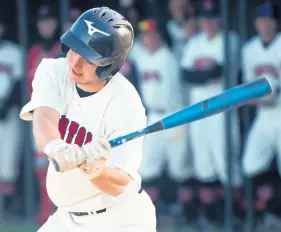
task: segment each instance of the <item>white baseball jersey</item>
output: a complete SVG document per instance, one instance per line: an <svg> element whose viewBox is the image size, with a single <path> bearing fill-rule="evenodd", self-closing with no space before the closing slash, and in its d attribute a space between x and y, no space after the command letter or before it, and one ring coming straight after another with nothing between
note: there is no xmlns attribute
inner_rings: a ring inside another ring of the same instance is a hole
<svg viewBox="0 0 281 232"><path fill-rule="evenodd" d="M259 100L258 110L254 121L250 129L242 161L244 172L247 176L252 176L260 174L267 171L277 151L277 165L279 173L281 173L281 143L280 136L281 126L280 122L281 108L280 100L274 93L272 96L268 96L264 98L272 97L272 105L263 104L263 98ZM278 33L274 39L270 44L264 45L260 37L256 36L254 37L245 44L242 51L243 69L243 77L245 81L251 81L257 78L264 76L280 81L281 69L281 58L280 54L281 44L281 33Z"/></svg>
<svg viewBox="0 0 281 232"><path fill-rule="evenodd" d="M180 79L180 73L179 66L174 55L166 46L162 46L160 49L152 54L146 49L144 48L141 53L139 51L139 56L136 62L140 76L140 87L142 94L144 103L148 110L161 109L169 113L173 112L179 109L182 105L182 95Z"/></svg>
<svg viewBox="0 0 281 232"><path fill-rule="evenodd" d="M185 47L184 50L181 62L181 66L185 69L206 70L216 65L224 65L224 39L222 33L218 33L215 37L210 40L205 33L199 33L199 34L191 38ZM192 102L197 102L216 94L222 90L223 86L223 78L219 81L214 83L209 83L202 85L194 85L191 91L191 96ZM237 74L238 70L239 62L238 58L239 48L239 41L237 35L231 32L229 35L230 53L231 57L230 61L233 75Z"/></svg>
<svg viewBox="0 0 281 232"><path fill-rule="evenodd" d="M0 140L0 179L5 182L14 182L18 176L19 146L20 145L22 136L20 132L20 121L18 117L19 110L18 106L15 106L11 108L10 107L7 117L3 120L0 121L0 136L6 139ZM10 96L12 91L13 91L14 83L24 76L23 73L23 53L22 48L18 45L9 41L2 41L0 45L0 106L4 103L5 99Z"/></svg>
<svg viewBox="0 0 281 232"><path fill-rule="evenodd" d="M227 181L227 168L225 156L227 153L224 141L225 137L225 119L224 114L219 114L190 124L190 134L191 146L193 150L194 172L195 177L204 182L214 181L218 179L224 183ZM218 65L224 66L224 38L222 33L218 33L214 38L209 39L205 33L200 33L192 38L191 38L184 49L184 53L182 57L181 65L184 69L188 69L198 71L202 71L210 69ZM224 90L223 81L224 83L223 76L218 76L216 80L210 80L201 84L196 84L190 83L190 100L193 104L220 93ZM230 78L235 78L238 72L239 58L238 60L239 46L239 41L237 36L233 33L229 33L230 50L231 74ZM231 120L233 127L231 138L235 147L234 152L238 155L240 143L238 123L238 118L234 111L231 116ZM236 155L233 158L233 184L238 187L241 183L241 178L236 168L240 166ZM216 136L210 136L215 130Z"/></svg>
<svg viewBox="0 0 281 232"><path fill-rule="evenodd" d="M127 134L145 127L146 123L145 109L142 104L139 96L135 89L125 77L118 73L112 78L102 90L93 95L86 97L81 97L78 95L75 83L69 78L67 61L64 57L57 59L43 59L37 69L33 83L33 91L31 100L28 104L24 106L21 112L21 118L27 120L32 120L32 110L42 106L50 107L56 110L61 116L59 127L62 138L68 143L75 143L81 146L86 143L91 141L96 136L103 136L112 139ZM74 211L81 211L105 208L104 201L105 197L110 202L111 197L102 193L86 178L82 174L79 168L63 173L56 172L52 164L50 163L47 178L47 188L49 196L53 203L59 207L64 207L69 210ZM113 154L109 165L124 170L140 184L141 179L138 173L142 157L142 149L143 139L139 138L112 149Z"/></svg>
<svg viewBox="0 0 281 232"><path fill-rule="evenodd" d="M246 43L242 51L243 70L243 74L244 81L251 81L255 79L260 77L265 74L269 76L280 80L281 68L281 57L280 53L281 41L281 33L278 33L275 38L269 45L265 47L259 36L256 36Z"/></svg>

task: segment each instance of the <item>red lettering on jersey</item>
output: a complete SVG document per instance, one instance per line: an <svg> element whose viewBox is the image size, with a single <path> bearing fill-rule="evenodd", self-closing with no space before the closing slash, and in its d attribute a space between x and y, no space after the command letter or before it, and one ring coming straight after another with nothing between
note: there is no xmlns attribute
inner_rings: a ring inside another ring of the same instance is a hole
<svg viewBox="0 0 281 232"><path fill-rule="evenodd" d="M261 76L262 75L267 73L271 75L275 78L278 78L278 72L275 66L270 64L266 64L268 65L259 65L255 67L255 74L257 78Z"/></svg>
<svg viewBox="0 0 281 232"><path fill-rule="evenodd" d="M62 139L64 139L66 132L67 127L69 123L69 119L64 116L63 115L60 119L59 124L59 128L60 134Z"/></svg>
<svg viewBox="0 0 281 232"><path fill-rule="evenodd" d="M69 132L67 137L66 142L70 144L72 141L74 136L77 132L79 127L79 124L73 121L72 120L68 130Z"/></svg>
<svg viewBox="0 0 281 232"><path fill-rule="evenodd" d="M61 138L65 140L68 144L72 143L74 138L75 138L74 143L81 147L82 145L92 141L92 134L91 132L87 132L85 127L80 127L80 126L77 122L73 121L71 121L63 115L60 119L59 124L59 129L61 136Z"/></svg>
<svg viewBox="0 0 281 232"><path fill-rule="evenodd" d="M143 77L144 80L156 80L160 81L160 75L156 72L150 71L146 71L148 72L144 72Z"/></svg>
<svg viewBox="0 0 281 232"><path fill-rule="evenodd" d="M88 131L85 143L86 144L92 141L92 134L93 133L89 132Z"/></svg>
<svg viewBox="0 0 281 232"><path fill-rule="evenodd" d="M80 127L79 129L75 140L75 144L76 144L81 147L83 144L85 137L86 133L86 129L84 127Z"/></svg>
<svg viewBox="0 0 281 232"><path fill-rule="evenodd" d="M193 66L195 70L204 70L209 69L213 67L217 64L217 61L215 59L208 57L203 57L196 59L194 62Z"/></svg>

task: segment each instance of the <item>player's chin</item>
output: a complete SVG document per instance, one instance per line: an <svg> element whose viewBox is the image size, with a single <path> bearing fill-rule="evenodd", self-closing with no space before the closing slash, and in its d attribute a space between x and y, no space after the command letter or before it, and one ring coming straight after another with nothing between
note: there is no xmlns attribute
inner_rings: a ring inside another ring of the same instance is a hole
<svg viewBox="0 0 281 232"><path fill-rule="evenodd" d="M79 82L77 83L82 82L83 82L83 77L82 76L70 75L71 80L75 81L73 82Z"/></svg>

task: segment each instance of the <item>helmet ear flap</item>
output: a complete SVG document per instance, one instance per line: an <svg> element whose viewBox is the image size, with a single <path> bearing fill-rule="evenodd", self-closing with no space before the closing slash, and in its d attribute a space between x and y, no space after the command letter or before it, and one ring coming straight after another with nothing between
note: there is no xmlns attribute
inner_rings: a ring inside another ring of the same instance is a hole
<svg viewBox="0 0 281 232"><path fill-rule="evenodd" d="M63 43L61 43L61 50L62 54L66 55L70 49L68 46Z"/></svg>
<svg viewBox="0 0 281 232"><path fill-rule="evenodd" d="M104 80L109 79L112 77L120 70L121 66L117 65L115 68L115 63L113 66L111 63L111 65L100 67L102 66L97 67L96 71L96 75L98 76L100 80Z"/></svg>

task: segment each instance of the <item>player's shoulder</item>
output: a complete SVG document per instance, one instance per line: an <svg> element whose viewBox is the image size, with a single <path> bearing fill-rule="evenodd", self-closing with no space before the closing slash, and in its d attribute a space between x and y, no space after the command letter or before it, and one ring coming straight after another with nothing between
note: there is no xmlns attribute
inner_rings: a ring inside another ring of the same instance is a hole
<svg viewBox="0 0 281 232"><path fill-rule="evenodd" d="M141 108L143 107L141 99L136 89L130 81L120 73L118 72L112 79L111 81L114 86L114 91L112 99L113 102L114 100L115 105L119 107L122 106L122 108L136 108L140 107Z"/></svg>
<svg viewBox="0 0 281 232"><path fill-rule="evenodd" d="M197 32L199 33L194 34L188 41L186 45L189 49L195 49L195 50L199 49L200 45L204 43L205 43L206 39L206 35L202 32Z"/></svg>
<svg viewBox="0 0 281 232"><path fill-rule="evenodd" d="M279 33L281 32L277 33L276 38L276 42L279 46L281 43L281 33Z"/></svg>
<svg viewBox="0 0 281 232"><path fill-rule="evenodd" d="M67 67L67 63L66 58L62 57L63 58L43 58L40 63L37 69L46 69L44 70L49 71L55 74L59 74L66 73L68 68Z"/></svg>
<svg viewBox="0 0 281 232"><path fill-rule="evenodd" d="M254 36L247 41L242 48L242 49L244 52L248 52L253 49L259 46L260 42L260 39L258 35L256 35Z"/></svg>
<svg viewBox="0 0 281 232"><path fill-rule="evenodd" d="M22 54L24 50L22 46L18 44L8 40L4 40L6 41L3 41L2 46L2 48L7 49L11 52L15 53L19 53Z"/></svg>
<svg viewBox="0 0 281 232"><path fill-rule="evenodd" d="M50 79L51 78L54 79L59 84L63 84L68 78L67 79L68 68L66 58L43 58L37 68L36 73L38 73L38 75L43 74L44 74L44 76L48 75Z"/></svg>

